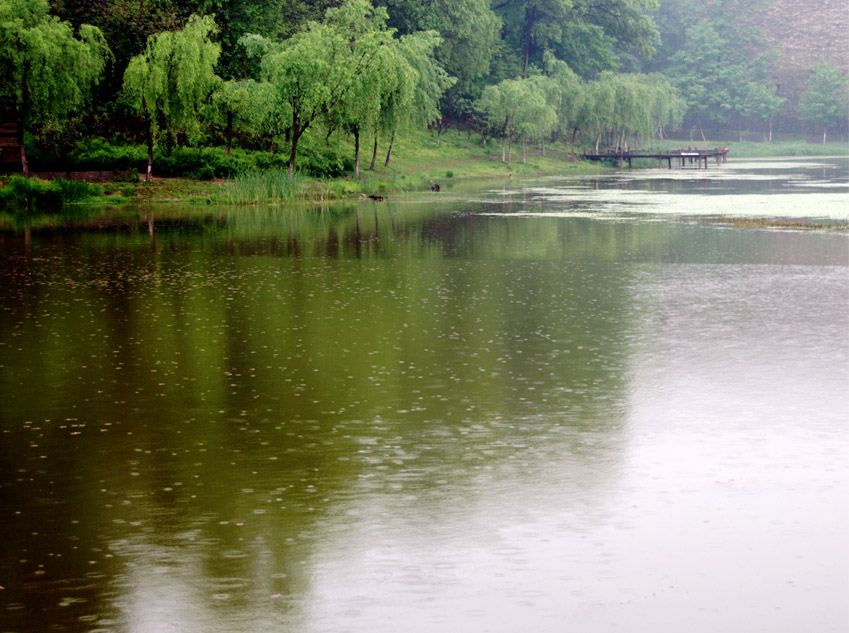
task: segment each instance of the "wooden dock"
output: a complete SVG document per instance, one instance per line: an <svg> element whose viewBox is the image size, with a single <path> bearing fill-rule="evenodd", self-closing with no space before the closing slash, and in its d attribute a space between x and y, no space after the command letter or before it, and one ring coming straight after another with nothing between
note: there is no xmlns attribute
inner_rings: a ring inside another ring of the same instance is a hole
<svg viewBox="0 0 849 633"><path fill-rule="evenodd" d="M581 155L584 159L593 161L614 160L619 162L621 168L627 160L629 169L632 168L632 159L648 159L657 160L658 167L662 167L665 161L670 169L672 169L674 160L677 167L682 168L692 167L697 169L708 168L709 159L714 159L718 166L725 162L729 148L704 149L690 148L674 150L618 150L613 148L603 153L585 153Z"/></svg>

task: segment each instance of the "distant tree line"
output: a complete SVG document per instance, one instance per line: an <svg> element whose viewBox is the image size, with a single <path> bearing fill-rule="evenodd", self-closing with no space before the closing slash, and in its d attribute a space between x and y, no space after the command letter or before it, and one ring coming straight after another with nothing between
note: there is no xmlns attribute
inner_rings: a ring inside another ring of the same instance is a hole
<svg viewBox="0 0 849 633"><path fill-rule="evenodd" d="M775 119L790 116L818 127L826 141L830 129L845 134L849 112L846 76L824 61L812 72L805 92L792 104L778 91L771 74L779 60L762 42L753 19L759 0L431 0L164 0L0 0L0 110L20 123L22 165L27 170L26 143L66 154L80 138L97 137L146 145L150 177L155 146L217 145L288 151L288 169L293 171L304 134L325 138L342 132L354 140L354 170L359 172L363 155L374 169L382 139L388 166L397 133L415 127L443 129L450 124L501 141L504 162L511 163L513 143L542 145L554 138L597 148L602 143L622 148L660 138L683 124L703 135L706 126L739 132L755 124L772 134Z"/></svg>

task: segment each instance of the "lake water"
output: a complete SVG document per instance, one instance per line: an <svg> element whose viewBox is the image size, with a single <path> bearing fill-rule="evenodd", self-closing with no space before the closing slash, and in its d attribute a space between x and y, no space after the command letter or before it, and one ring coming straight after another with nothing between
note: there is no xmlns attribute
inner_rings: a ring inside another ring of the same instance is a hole
<svg viewBox="0 0 849 633"><path fill-rule="evenodd" d="M706 171L646 170L580 178L458 186L411 199L316 209L132 209L24 230L21 224L0 231L0 509L0 631L391 633L629 632L846 632L849 619L849 234L826 228L849 217L849 162L841 159L733 161ZM780 218L779 227L739 226L737 219ZM826 229L791 230L798 220Z"/></svg>

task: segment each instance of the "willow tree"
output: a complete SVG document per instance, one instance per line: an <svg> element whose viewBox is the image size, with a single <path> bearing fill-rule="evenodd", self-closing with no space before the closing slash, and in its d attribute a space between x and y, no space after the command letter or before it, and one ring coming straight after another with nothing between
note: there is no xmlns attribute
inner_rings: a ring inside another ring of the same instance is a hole
<svg viewBox="0 0 849 633"><path fill-rule="evenodd" d="M246 80L229 80L221 83L212 95L210 113L210 117L225 139L225 155L230 155L233 137L238 131L252 135L260 129L269 130L276 128L270 120L272 108L270 101L273 95L269 95L265 85L248 79Z"/></svg>
<svg viewBox="0 0 849 633"><path fill-rule="evenodd" d="M686 103L675 88L661 74L616 74L603 71L597 79L585 85L576 123L579 128L595 136L595 150L598 154L600 139L605 138L619 151L628 151L628 137L633 134L635 146L639 144L641 138L652 138L656 135L662 140L663 129L679 127L686 108Z"/></svg>
<svg viewBox="0 0 849 633"><path fill-rule="evenodd" d="M502 162L507 162L508 169L512 169L512 145L515 140L522 139L529 135L537 137L549 133L556 125L556 112L547 98L551 87L549 78L534 76L528 79L505 80L496 85L485 88L478 103L480 110L485 113L493 127L500 130L502 141ZM505 143L507 148L505 157Z"/></svg>
<svg viewBox="0 0 849 633"><path fill-rule="evenodd" d="M384 164L388 167L397 131L404 126L427 128L441 117L440 103L445 92L458 81L447 73L435 56L435 51L442 39L436 31L421 31L403 36L398 40L398 50L405 63L396 66L405 77L399 77L395 95L390 95L390 101L385 105L387 112L388 128L391 133L390 143Z"/></svg>
<svg viewBox="0 0 849 633"><path fill-rule="evenodd" d="M221 81L214 71L220 52L220 45L211 41L210 36L217 31L212 17L192 15L182 30L157 34L148 38L144 53L132 58L124 74L124 91L133 107L140 113L144 121L148 159L146 173L146 182L151 180L154 146L161 131L171 134L183 133L191 140L196 139L201 131L200 112Z"/></svg>
<svg viewBox="0 0 849 633"><path fill-rule="evenodd" d="M653 112L654 92L642 75L628 74L620 74L613 77L615 89L613 126L610 131L619 148L625 150L629 148L628 139L629 134L634 136L634 145L638 146L640 137L650 136L654 128Z"/></svg>
<svg viewBox="0 0 849 633"><path fill-rule="evenodd" d="M583 97L578 112L576 124L581 130L594 137L594 147L595 153L599 153L599 146L602 136L614 127L615 115L615 105L616 93L615 76L611 73L602 73L597 80L587 83L584 88Z"/></svg>
<svg viewBox="0 0 849 633"><path fill-rule="evenodd" d="M77 38L69 24L49 15L47 0L0 0L0 105L13 111L18 123L18 138L23 174L28 176L28 164L24 142L24 132L42 123L60 123L85 102L92 86L98 82L110 54L100 29L89 25L81 25Z"/></svg>
<svg viewBox="0 0 849 633"><path fill-rule="evenodd" d="M528 137L542 142L542 151L545 156L545 137L551 134L557 127L557 113L556 109L560 101L560 87L554 80L549 77L541 75L533 75L522 82L526 95L516 114L517 126L521 136L522 144L522 163L526 162L526 141Z"/></svg>
<svg viewBox="0 0 849 633"><path fill-rule="evenodd" d="M383 167L388 167L390 162L397 133L400 127L408 123L414 110L413 106L416 88L420 78L419 73L408 63L399 63L392 65L388 72L386 89L381 96L380 110L375 131L373 151L370 165L370 169L374 169L377 156L379 133L386 132L391 134L390 140ZM403 36L399 42L396 52L400 53L404 42L409 36Z"/></svg>
<svg viewBox="0 0 849 633"><path fill-rule="evenodd" d="M355 148L355 175L359 178L361 159L361 139L364 133L370 132L374 134L375 148L372 155L372 167L375 158L381 109L384 99L397 90L398 73L405 64L403 59L398 56L393 46L389 45L378 48L374 63L358 75L338 107L327 114L327 121L331 127L341 127L353 135Z"/></svg>
<svg viewBox="0 0 849 633"><path fill-rule="evenodd" d="M584 97L584 88L580 78L566 63L556 58L548 51L544 58L546 73L555 87L553 94L553 106L557 116L557 127L562 135L569 134L570 138L572 160L574 160L574 147L580 123L580 112Z"/></svg>
<svg viewBox="0 0 849 633"><path fill-rule="evenodd" d="M515 117L523 95L520 80L504 80L495 85L488 86L484 89L478 102L478 109L483 112L492 129L498 131L498 135L501 139L502 154L501 161L510 164L506 147L509 138L510 144L510 153L512 153L512 138L515 131Z"/></svg>
<svg viewBox="0 0 849 633"><path fill-rule="evenodd" d="M643 80L646 84L651 102L649 109L654 128L653 132L657 134L659 142L664 140L665 130L676 130L680 127L687 110L687 104L677 88L663 75L658 72L643 76Z"/></svg>
<svg viewBox="0 0 849 633"><path fill-rule="evenodd" d="M274 88L280 102L286 105L290 119L291 150L288 170L293 173L300 138L320 118L332 116L345 107L349 98L362 84L363 79L372 75L383 59L382 47L391 46L392 32L386 28L387 15L384 8L375 8L366 0L349 0L341 6L327 11L323 22L309 22L289 39L279 43L266 40L263 47L253 46L253 50L262 51L261 63L263 78Z"/></svg>

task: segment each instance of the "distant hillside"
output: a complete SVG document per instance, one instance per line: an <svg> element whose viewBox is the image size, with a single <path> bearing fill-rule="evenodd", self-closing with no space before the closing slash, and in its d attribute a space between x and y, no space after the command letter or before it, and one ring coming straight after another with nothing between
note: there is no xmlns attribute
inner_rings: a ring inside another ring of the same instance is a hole
<svg viewBox="0 0 849 633"><path fill-rule="evenodd" d="M782 82L791 92L795 92L804 82L820 57L849 72L849 2L842 0L767 0L770 8L765 11L761 25L768 42L775 44L781 52L779 76L775 80Z"/></svg>

